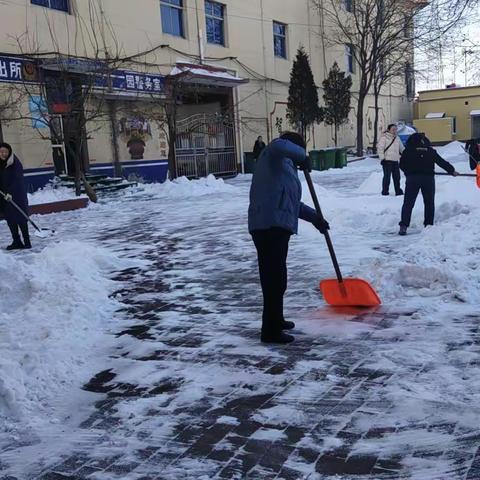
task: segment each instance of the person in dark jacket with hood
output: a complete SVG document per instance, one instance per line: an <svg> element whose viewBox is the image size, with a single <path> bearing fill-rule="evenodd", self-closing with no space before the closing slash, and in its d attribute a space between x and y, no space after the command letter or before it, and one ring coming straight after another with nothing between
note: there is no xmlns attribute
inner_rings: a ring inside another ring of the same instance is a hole
<svg viewBox="0 0 480 480"><path fill-rule="evenodd" d="M295 328L295 324L285 320L283 312L283 299L287 286L287 258L290 236L297 233L299 217L311 223L323 234L329 227L327 222L317 215L316 211L301 202L302 190L297 168L309 168L310 163L306 154L306 145L304 139L298 133L286 132L280 138L275 140L264 150L257 163L251 186L248 216L250 232L257 250L261 286L264 298L261 338L262 342L286 344L293 341L294 337L283 332Z"/></svg>
<svg viewBox="0 0 480 480"><path fill-rule="evenodd" d="M255 142L253 152L253 156L255 160L256 162L260 156L262 152L266 147L266 145L263 140L263 136L259 136Z"/></svg>
<svg viewBox="0 0 480 480"><path fill-rule="evenodd" d="M437 165L453 176L457 176L458 174L450 163L446 161L433 149L429 140L423 133L414 133L409 139L400 160L400 168L404 173L406 177L406 184L405 195L401 218L399 235L406 235L411 219L412 212L419 192L421 191L423 197L425 210L424 217L424 226L434 225L435 202L434 204L435 192L435 165Z"/></svg>
<svg viewBox="0 0 480 480"><path fill-rule="evenodd" d="M0 205L12 235L13 243L6 248L9 250L31 248L31 243L29 234L28 223L25 218L11 202L13 200L24 212L28 214L28 198L24 178L23 167L19 159L13 154L12 147L6 143L0 143L0 190L5 194L5 198L0 194ZM23 243L20 235L20 230L23 237Z"/></svg>

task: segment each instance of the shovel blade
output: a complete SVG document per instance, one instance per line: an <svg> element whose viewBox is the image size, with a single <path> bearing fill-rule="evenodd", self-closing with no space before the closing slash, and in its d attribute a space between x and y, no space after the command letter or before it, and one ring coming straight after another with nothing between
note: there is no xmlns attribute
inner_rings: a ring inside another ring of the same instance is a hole
<svg viewBox="0 0 480 480"><path fill-rule="evenodd" d="M45 229L41 229L39 230L35 230L34 233L35 236L42 239L45 239L53 235L54 235L55 232L52 230Z"/></svg>
<svg viewBox="0 0 480 480"><path fill-rule="evenodd" d="M364 280L355 278L344 279L342 283L335 279L324 280L320 282L320 289L326 302L331 306L340 307L373 307L381 305L381 300L376 292L370 284Z"/></svg>

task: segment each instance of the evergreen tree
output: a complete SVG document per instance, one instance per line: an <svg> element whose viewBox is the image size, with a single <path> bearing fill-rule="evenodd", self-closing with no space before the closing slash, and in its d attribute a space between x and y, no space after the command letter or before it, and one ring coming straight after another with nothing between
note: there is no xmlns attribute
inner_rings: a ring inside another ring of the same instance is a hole
<svg viewBox="0 0 480 480"><path fill-rule="evenodd" d="M346 76L345 72L341 72L337 63L335 62L330 70L327 78L323 82L324 93L323 97L325 104L323 111L324 115L324 120L327 125L334 125L334 136L335 146L337 146L338 136L338 131L340 126L348 121L351 103L351 94L352 80L350 76Z"/></svg>
<svg viewBox="0 0 480 480"><path fill-rule="evenodd" d="M319 101L317 88L310 65L308 56L303 47L299 48L291 71L288 102L287 113L287 118L294 128L305 138L309 126L322 120L322 111L318 105Z"/></svg>

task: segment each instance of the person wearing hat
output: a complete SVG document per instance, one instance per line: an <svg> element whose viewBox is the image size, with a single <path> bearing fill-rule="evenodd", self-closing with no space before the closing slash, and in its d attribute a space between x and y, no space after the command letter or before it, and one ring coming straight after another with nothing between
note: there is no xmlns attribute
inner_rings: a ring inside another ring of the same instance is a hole
<svg viewBox="0 0 480 480"><path fill-rule="evenodd" d="M415 133L409 138L405 149L400 160L400 168L404 173L406 177L406 185L404 201L401 217L399 235L403 236L407 234L407 230L410 224L412 213L419 192L421 192L424 202L424 226L426 227L434 224L435 204L435 165L437 165L453 176L457 176L454 166L445 160L433 149L429 140L423 133Z"/></svg>
<svg viewBox="0 0 480 480"><path fill-rule="evenodd" d="M286 132L267 146L258 160L252 181L248 214L249 231L257 250L260 279L263 296L263 308L261 341L267 343L288 344L295 339L284 332L295 328L294 322L284 320L283 301L287 286L287 259L290 237L297 233L299 218L313 224L323 234L329 229L329 224L311 208L301 202L302 189L298 174L298 168L310 170L310 163L306 153L306 145L302 136L294 132Z"/></svg>
<svg viewBox="0 0 480 480"><path fill-rule="evenodd" d="M28 226L28 222L25 218L12 203L12 201L26 213L28 214L28 198L24 178L23 167L18 157L14 154L11 146L7 143L0 143L0 191L4 194L0 196L0 204L2 212L9 227L13 240L12 244L7 247L7 250L14 250L18 249L31 248L31 243ZM20 236L20 232L22 233L23 241Z"/></svg>

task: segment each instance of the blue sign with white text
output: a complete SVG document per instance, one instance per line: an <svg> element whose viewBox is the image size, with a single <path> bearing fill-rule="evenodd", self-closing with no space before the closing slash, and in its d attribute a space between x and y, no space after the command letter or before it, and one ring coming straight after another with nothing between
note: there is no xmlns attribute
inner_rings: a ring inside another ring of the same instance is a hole
<svg viewBox="0 0 480 480"><path fill-rule="evenodd" d="M0 82L14 82L18 83L25 82L38 82L38 68L34 61L27 60L15 57L0 57Z"/></svg>
<svg viewBox="0 0 480 480"><path fill-rule="evenodd" d="M163 76L123 71L118 70L108 77L98 76L95 84L101 87L106 87L109 85L116 90L122 90L140 92L160 94L164 92L164 85L165 81Z"/></svg>

